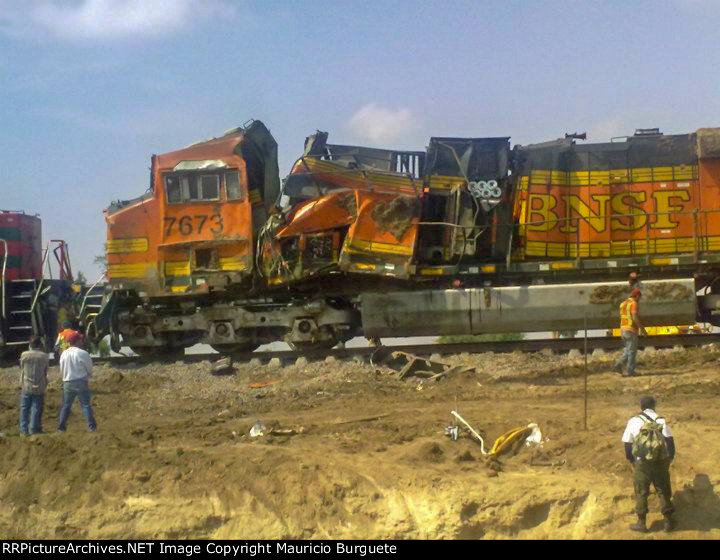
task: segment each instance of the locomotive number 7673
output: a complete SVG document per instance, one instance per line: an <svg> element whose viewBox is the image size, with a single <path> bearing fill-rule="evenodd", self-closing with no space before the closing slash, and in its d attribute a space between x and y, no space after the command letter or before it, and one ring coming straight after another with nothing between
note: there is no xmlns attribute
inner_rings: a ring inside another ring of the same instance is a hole
<svg viewBox="0 0 720 560"><path fill-rule="evenodd" d="M172 235L175 230L184 236L188 236L194 233L201 234L204 227L209 228L211 232L217 234L222 233L223 229L223 217L219 214L211 215L185 215L180 217L168 216L164 218L165 225L165 229L164 233L166 237ZM207 219L211 222L206 226Z"/></svg>

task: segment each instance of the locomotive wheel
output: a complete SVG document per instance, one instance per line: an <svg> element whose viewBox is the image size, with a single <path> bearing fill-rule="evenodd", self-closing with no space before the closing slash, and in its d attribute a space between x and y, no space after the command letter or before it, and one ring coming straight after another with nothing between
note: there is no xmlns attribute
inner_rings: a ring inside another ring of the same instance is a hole
<svg viewBox="0 0 720 560"><path fill-rule="evenodd" d="M259 345L253 342L243 342L245 343L227 344L218 344L210 345L214 350L221 354L225 355L229 355L245 353L251 352L255 350Z"/></svg>

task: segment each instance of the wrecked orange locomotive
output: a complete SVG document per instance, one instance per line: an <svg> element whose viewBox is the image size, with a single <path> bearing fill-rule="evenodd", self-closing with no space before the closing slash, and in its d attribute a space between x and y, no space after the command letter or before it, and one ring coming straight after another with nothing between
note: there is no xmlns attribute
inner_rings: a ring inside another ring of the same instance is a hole
<svg viewBox="0 0 720 560"><path fill-rule="evenodd" d="M109 290L103 307L88 327L92 339L110 334L114 349L126 344L139 353L173 352L196 343L208 343L221 352L249 351L261 344L282 339L297 349L327 348L358 335L373 337L479 333L615 327L618 302L625 298L627 273L634 270L643 276L643 318L646 325L717 322L720 250L720 129L702 129L693 134L663 135L657 129L639 130L632 136L598 144L578 143L579 135L540 144L511 147L509 138L431 138L426 151L401 151L329 144L327 132L307 137L304 150L280 188L276 143L263 123L254 121L217 138L152 158L151 189L138 199L116 203L106 210Z"/></svg>

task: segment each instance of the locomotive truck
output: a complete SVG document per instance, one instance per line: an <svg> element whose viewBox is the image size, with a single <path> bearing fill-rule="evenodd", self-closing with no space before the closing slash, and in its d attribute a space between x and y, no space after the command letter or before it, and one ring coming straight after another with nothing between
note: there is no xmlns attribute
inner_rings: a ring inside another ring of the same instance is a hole
<svg viewBox="0 0 720 560"><path fill-rule="evenodd" d="M327 348L358 335L369 337L468 334L614 328L617 324L618 305L627 295L627 274L635 270L643 280L643 321L647 326L720 322L720 128L705 128L689 134L667 135L656 129L641 129L631 136L600 143L582 143L578 134L539 144L511 146L509 138L431 138L424 152L329 144L327 132L312 134L281 187L278 171L276 143L264 123L253 121L216 138L151 158L151 188L137 199L113 203L106 211L109 290L100 313L88 324L88 335L95 340L109 334L115 351L125 344L142 354L175 352L199 342L225 353L249 351L264 343L282 340L299 349Z"/></svg>

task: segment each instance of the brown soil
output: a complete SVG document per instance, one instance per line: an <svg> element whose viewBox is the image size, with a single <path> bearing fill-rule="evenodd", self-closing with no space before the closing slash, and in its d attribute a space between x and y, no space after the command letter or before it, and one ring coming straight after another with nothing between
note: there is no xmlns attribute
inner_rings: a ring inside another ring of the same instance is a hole
<svg viewBox="0 0 720 560"><path fill-rule="evenodd" d="M399 381L388 372L357 362L320 362L274 369L239 364L233 376L211 377L209 363L125 367L98 366L92 383L99 433L88 434L77 402L66 433L18 437L17 368L0 369L0 538L434 538L720 538L720 454L718 397L720 393L719 351L706 348L689 351L640 352L641 377L625 379L610 371L612 355L595 356L590 362L588 431L583 430L583 360L550 354L460 355L446 358L450 363L476 366L477 372L456 374L442 382ZM620 440L627 419L635 413L640 395L654 393L675 434L679 454L671 469L679 530L669 535L661 532L657 496L650 498L652 532L643 537L626 529L634 521L631 475ZM465 435L455 442L443 434L457 401L458 411L490 441L509 429L536 421L547 439L541 450L520 446L517 454L492 462L482 455L479 445ZM45 430L54 429L61 394L55 369L45 417ZM264 424L266 435L253 439L247 434L258 419ZM279 382L252 389L249 383Z"/></svg>

